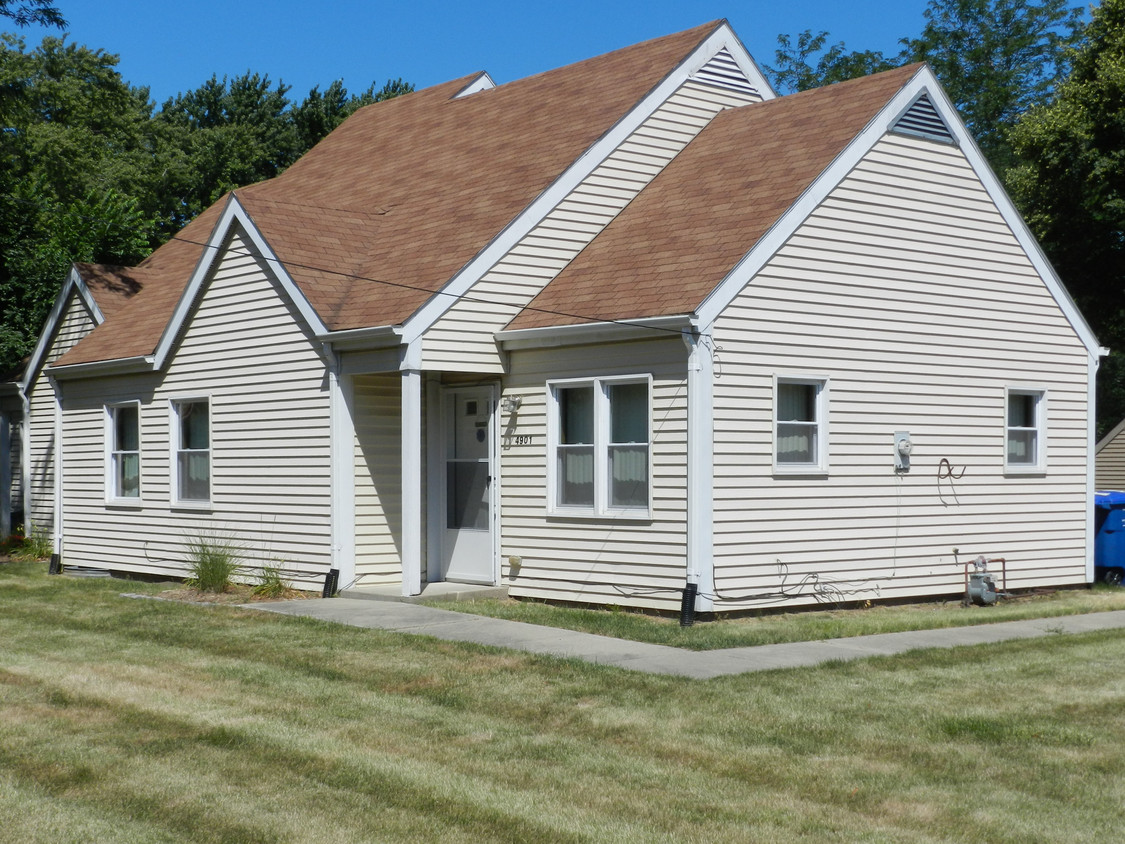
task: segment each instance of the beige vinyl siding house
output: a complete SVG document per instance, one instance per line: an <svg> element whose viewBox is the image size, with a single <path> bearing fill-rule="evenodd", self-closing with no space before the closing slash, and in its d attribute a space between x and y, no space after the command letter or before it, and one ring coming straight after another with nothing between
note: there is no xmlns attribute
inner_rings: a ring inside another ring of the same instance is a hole
<svg viewBox="0 0 1125 844"><path fill-rule="evenodd" d="M927 68L919 65L778 98L727 24L719 21L500 86L481 73L361 109L280 177L234 191L134 269L88 266L71 280L75 303L103 295L107 312L57 309L42 341L42 363L20 388L31 403L29 451L61 454L61 472L41 471L30 509L63 515L54 532L63 563L165 575L186 574L186 542L200 534L230 537L241 547L248 573L277 564L302 587L387 588L411 597L438 580L507 587L513 597L673 610L686 603L703 612L958 593L968 558L1004 557L1011 589L1086 583L1092 575L1092 386L1101 350Z"/></svg>
<svg viewBox="0 0 1125 844"><path fill-rule="evenodd" d="M1096 448L1096 487L1100 490L1125 490L1125 433L1125 421L1122 421L1098 442Z"/></svg>
<svg viewBox="0 0 1125 844"><path fill-rule="evenodd" d="M966 558L1006 556L1009 588L1069 584L1085 580L1089 357L958 148L909 136L889 135L879 141L725 310L713 328L723 367L715 388L715 594L728 606L783 605L795 592L856 600L953 593L962 587ZM790 377L818 379L826 383L824 469L788 473L776 461L775 380ZM1046 452L1041 470L1016 476L1005 464L1006 391L1019 385L1046 393ZM894 432L908 431L914 444L909 472L893 471Z"/></svg>

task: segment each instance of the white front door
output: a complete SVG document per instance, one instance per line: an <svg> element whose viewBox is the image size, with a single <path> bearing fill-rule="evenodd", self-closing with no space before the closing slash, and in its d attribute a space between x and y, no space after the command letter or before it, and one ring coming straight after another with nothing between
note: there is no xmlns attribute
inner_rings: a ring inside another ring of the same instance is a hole
<svg viewBox="0 0 1125 844"><path fill-rule="evenodd" d="M494 509L494 470L495 458L493 421L494 393L490 387L446 388L443 397L443 418L442 513L438 514L442 522L442 580L487 584L496 583L496 561L493 539Z"/></svg>

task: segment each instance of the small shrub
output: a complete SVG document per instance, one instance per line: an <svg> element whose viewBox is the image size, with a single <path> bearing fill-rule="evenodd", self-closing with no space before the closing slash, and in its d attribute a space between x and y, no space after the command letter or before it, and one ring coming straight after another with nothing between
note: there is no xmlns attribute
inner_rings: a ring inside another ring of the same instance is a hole
<svg viewBox="0 0 1125 844"><path fill-rule="evenodd" d="M216 534L201 533L189 539L187 543L189 568L191 575L186 581L187 585L205 592L222 593L228 591L232 584L232 576L238 571L240 555L236 543L229 537Z"/></svg>
<svg viewBox="0 0 1125 844"><path fill-rule="evenodd" d="M53 551L53 540L49 533L41 528L33 526L30 535L24 538L20 550L21 556L41 560L50 557Z"/></svg>
<svg viewBox="0 0 1125 844"><path fill-rule="evenodd" d="M283 598L289 593L291 588L289 582L282 577L280 565L264 565L261 569L258 576L258 582L253 588L254 595L266 598Z"/></svg>

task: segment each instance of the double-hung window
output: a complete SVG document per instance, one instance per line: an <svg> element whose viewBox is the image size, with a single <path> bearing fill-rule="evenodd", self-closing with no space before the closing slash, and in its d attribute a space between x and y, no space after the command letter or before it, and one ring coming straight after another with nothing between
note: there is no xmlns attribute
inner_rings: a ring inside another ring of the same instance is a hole
<svg viewBox="0 0 1125 844"><path fill-rule="evenodd" d="M828 470L828 421L827 417L828 379L810 378L776 377L774 393L774 470L780 474L822 474Z"/></svg>
<svg viewBox="0 0 1125 844"><path fill-rule="evenodd" d="M190 399L172 401L173 459L173 487L175 503L193 505L207 505L211 498L211 451L210 404L208 399Z"/></svg>
<svg viewBox="0 0 1125 844"><path fill-rule="evenodd" d="M1046 392L1039 390L1009 388L1007 392L1006 411L1006 434L1005 467L1009 472L1037 472L1045 469L1046 409Z"/></svg>
<svg viewBox="0 0 1125 844"><path fill-rule="evenodd" d="M646 377L605 377L575 381L554 382L548 385L550 450L548 472L548 510L558 514L647 516L650 510L651 442L650 380Z"/></svg>
<svg viewBox="0 0 1125 844"><path fill-rule="evenodd" d="M141 492L140 481L140 418L139 405L135 403L107 406L107 471L106 475L107 501L131 502L139 500Z"/></svg>

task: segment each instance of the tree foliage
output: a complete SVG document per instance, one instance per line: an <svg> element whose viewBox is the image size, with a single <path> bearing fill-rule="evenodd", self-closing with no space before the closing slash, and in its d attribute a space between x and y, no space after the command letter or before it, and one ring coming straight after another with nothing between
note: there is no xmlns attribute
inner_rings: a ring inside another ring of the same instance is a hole
<svg viewBox="0 0 1125 844"><path fill-rule="evenodd" d="M57 7L51 0L0 0L0 17L10 18L16 26L22 27L37 25L61 28L66 27L66 21Z"/></svg>
<svg viewBox="0 0 1125 844"><path fill-rule="evenodd" d="M1007 184L1043 247L1101 341L1114 349L1099 375L1099 427L1105 430L1125 416L1125 0L1103 0L1083 33L1081 47L1071 55L1072 69L1050 103L1029 110L1018 122L1011 136L1018 164L1007 173Z"/></svg>
<svg viewBox="0 0 1125 844"><path fill-rule="evenodd" d="M1080 9L1068 7L1068 0L931 0L924 13L926 23L919 38L905 39L902 57L909 61L928 61L995 170L1002 171L1012 162L1008 134L1022 113L1046 101L1068 70L1068 51L1073 45L1081 18Z"/></svg>
<svg viewBox="0 0 1125 844"><path fill-rule="evenodd" d="M351 96L338 79L322 95L317 87L299 104L288 99L289 87L251 71L233 79L213 77L198 88L171 98L157 111L147 89L131 86L119 76L116 55L49 37L31 51L16 35L0 35L0 315L0 373L11 367L30 350L72 261L90 261L130 265L140 260L228 190L276 176L359 107L408 92L413 87L399 79Z"/></svg>
<svg viewBox="0 0 1125 844"><path fill-rule="evenodd" d="M829 33L822 31L814 34L811 30L805 30L797 36L796 43L786 34L778 35L778 46L775 52L776 66L766 68L773 78L774 87L781 93L797 92L871 74L898 66L898 62L878 51L848 51L842 41L825 47Z"/></svg>

